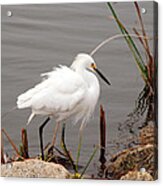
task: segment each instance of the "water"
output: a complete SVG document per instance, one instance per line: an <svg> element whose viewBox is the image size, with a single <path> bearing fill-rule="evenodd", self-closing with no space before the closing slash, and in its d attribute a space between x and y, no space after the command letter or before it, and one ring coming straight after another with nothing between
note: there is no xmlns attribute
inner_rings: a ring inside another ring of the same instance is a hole
<svg viewBox="0 0 163 186"><path fill-rule="evenodd" d="M2 6L1 16L2 14L2 115L16 105L16 99L19 94L41 81L40 74L44 72L49 71L58 64L70 65L76 55L81 52L89 53L94 47L108 36L112 36L119 33L119 31L114 21L109 18L111 14L105 3L98 3L94 4L82 4L24 5L16 5ZM134 107L134 102L144 84L141 79L133 58L126 44L123 39L119 39L105 46L97 52L94 58L98 66L111 81L112 85L108 88L105 83L101 82L101 92L100 99L95 112L94 116L84 130L84 136L80 164L84 165L93 151L93 146L99 143L99 105L102 104L106 112L107 120L107 134L108 142L119 138L117 128L119 122L126 120L126 115L132 111ZM23 127L26 128L25 124L30 113L30 110L15 110L2 120L2 128L5 128L14 142L18 145L20 141L20 132ZM132 28L138 26L136 22L137 18L134 7L132 3L116 3L114 6L128 29L132 30ZM44 118L38 116L27 128L29 138L30 154L35 155L39 153L38 136L38 128ZM77 150L79 125L75 126L69 122L67 127L66 135L66 139L68 147L72 152L74 156ZM146 30L151 36L153 31L153 6L152 2L141 2L141 7L146 8L147 12L143 16ZM54 121L53 121L46 127L44 135L45 139L44 145L52 139L54 127ZM97 155L88 171L92 173L99 157ZM6 151L11 152L12 149L7 140L4 140ZM8 11L12 12L11 16L6 16L9 15ZM58 136L58 145L60 140L60 136Z"/></svg>

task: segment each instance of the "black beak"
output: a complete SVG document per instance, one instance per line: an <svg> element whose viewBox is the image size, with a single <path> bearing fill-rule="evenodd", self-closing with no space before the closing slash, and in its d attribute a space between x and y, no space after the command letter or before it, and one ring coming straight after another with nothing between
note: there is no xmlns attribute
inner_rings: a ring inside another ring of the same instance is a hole
<svg viewBox="0 0 163 186"><path fill-rule="evenodd" d="M111 85L110 81L107 79L106 78L97 68L94 68L94 69L101 78L109 85Z"/></svg>

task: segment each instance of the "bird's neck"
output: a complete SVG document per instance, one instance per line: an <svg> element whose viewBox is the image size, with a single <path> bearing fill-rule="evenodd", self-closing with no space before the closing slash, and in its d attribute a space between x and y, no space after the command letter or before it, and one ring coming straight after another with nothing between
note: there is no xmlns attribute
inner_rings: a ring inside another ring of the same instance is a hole
<svg viewBox="0 0 163 186"><path fill-rule="evenodd" d="M78 63L75 61L74 61L71 66L71 70L72 69L75 71L80 73L81 72L84 70L84 67L82 63Z"/></svg>

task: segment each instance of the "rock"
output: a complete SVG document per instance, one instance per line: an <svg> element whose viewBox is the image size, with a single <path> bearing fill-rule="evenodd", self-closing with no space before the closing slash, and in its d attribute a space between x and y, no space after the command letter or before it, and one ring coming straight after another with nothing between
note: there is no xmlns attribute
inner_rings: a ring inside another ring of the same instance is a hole
<svg viewBox="0 0 163 186"><path fill-rule="evenodd" d="M120 178L120 180L130 180L145 181L153 181L154 180L152 176L148 173L147 172L133 171L129 171L128 173Z"/></svg>
<svg viewBox="0 0 163 186"><path fill-rule="evenodd" d="M151 144L146 144L148 145L143 145L132 148L127 149L122 151L116 155L112 158L107 166L106 171L105 170L106 174L105 177L109 179L119 179L124 175L133 170L140 171L141 168L143 168L155 178L156 170L157 172L156 165L155 149L156 147L155 146Z"/></svg>
<svg viewBox="0 0 163 186"><path fill-rule="evenodd" d="M33 159L29 159L24 161L19 161L2 165L1 166L1 176L4 177L35 177L39 178L43 177L50 178L57 178L59 179L70 178L70 174L62 165L58 164L45 162L41 160Z"/></svg>

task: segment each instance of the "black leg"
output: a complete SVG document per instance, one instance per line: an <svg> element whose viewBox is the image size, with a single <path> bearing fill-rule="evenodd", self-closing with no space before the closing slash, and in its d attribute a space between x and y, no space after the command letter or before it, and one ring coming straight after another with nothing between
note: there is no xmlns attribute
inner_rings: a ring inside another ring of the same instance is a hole
<svg viewBox="0 0 163 186"><path fill-rule="evenodd" d="M40 142L40 147L42 156L42 160L44 160L44 156L43 143L43 138L42 133L43 135L43 129L50 119L50 118L49 116L39 128L39 132Z"/></svg>

